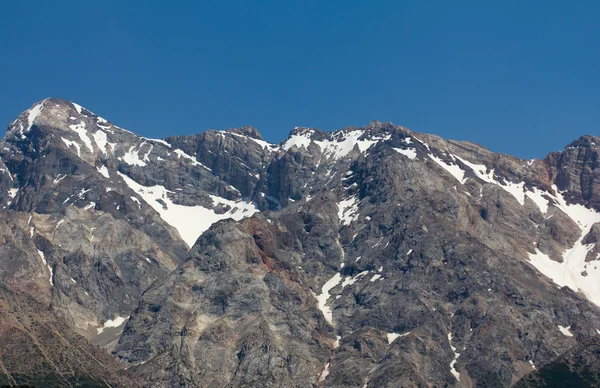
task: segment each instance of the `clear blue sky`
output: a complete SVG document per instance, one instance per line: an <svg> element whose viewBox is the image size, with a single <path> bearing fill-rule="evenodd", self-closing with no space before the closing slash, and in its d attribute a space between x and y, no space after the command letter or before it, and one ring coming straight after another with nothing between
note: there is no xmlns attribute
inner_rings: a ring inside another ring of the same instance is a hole
<svg viewBox="0 0 600 388"><path fill-rule="evenodd" d="M209 128L221 129L244 125L256 126L267 140L279 143L294 126L310 126L328 130L368 124L372 120L391 121L421 132L433 133L447 138L474 141L494 150L524 157L543 157L547 152L559 149L582 134L598 134L600 114L600 1L333 1L115 1L3 1L0 7L0 123L4 127L33 102L51 96L73 100L125 128L149 137L197 133Z"/></svg>

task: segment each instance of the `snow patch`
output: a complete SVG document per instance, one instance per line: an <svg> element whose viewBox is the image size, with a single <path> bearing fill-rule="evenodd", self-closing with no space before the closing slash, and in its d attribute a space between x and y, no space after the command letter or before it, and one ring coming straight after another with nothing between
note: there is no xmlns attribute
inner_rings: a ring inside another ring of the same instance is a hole
<svg viewBox="0 0 600 388"><path fill-rule="evenodd" d="M92 142L88 135L87 131L85 127L85 122L84 124L83 122L75 125L70 125L69 128L78 134L78 135L85 145L89 150L91 152L93 151L93 147Z"/></svg>
<svg viewBox="0 0 600 388"><path fill-rule="evenodd" d="M554 198L556 202L555 206L569 216L581 229L581 235L572 247L563 252L563 262L558 262L551 259L536 247L535 253L529 255L529 261L534 267L561 287L566 286L585 295L590 301L600 306L600 268L598 261L585 262L588 252L594 248L594 244L583 244L583 240L595 223L600 222L600 213L579 204L568 204L560 192L553 186L554 190L558 193Z"/></svg>
<svg viewBox="0 0 600 388"><path fill-rule="evenodd" d="M137 151L133 151L136 146L131 146L129 150L125 154L122 158L123 161L128 164L131 165L143 167L147 165L143 160L139 158L139 148Z"/></svg>
<svg viewBox="0 0 600 388"><path fill-rule="evenodd" d="M98 172L102 174L105 178L110 178L109 172L106 166L100 166L102 167L97 167Z"/></svg>
<svg viewBox="0 0 600 388"><path fill-rule="evenodd" d="M382 275L378 274L374 274L372 278L371 277L370 282L374 282L379 279L382 278Z"/></svg>
<svg viewBox="0 0 600 388"><path fill-rule="evenodd" d="M264 149L273 149L279 147L276 145L263 140L244 135L231 132L229 133L232 135L238 137L245 138L246 140L250 140L256 143Z"/></svg>
<svg viewBox="0 0 600 388"><path fill-rule="evenodd" d="M410 334L410 332L407 332L402 334L394 333L387 333L387 336L388 344L391 344L398 338L406 336Z"/></svg>
<svg viewBox="0 0 600 388"><path fill-rule="evenodd" d="M66 145L69 149L72 145L75 148L78 156L81 157L81 154L80 145L76 142L68 140L63 137L61 137L62 140Z"/></svg>
<svg viewBox="0 0 600 388"><path fill-rule="evenodd" d="M104 154L108 154L107 146L108 142L106 133L100 130L98 130L92 134L94 140L98 147Z"/></svg>
<svg viewBox="0 0 600 388"><path fill-rule="evenodd" d="M177 149L173 151L177 154L179 158L183 158L182 157L189 160L195 165L201 166L202 167L212 172L212 170L206 166L199 162L193 157L187 154L183 151L179 149Z"/></svg>
<svg viewBox="0 0 600 388"><path fill-rule="evenodd" d="M311 143L315 143L320 149L323 155L330 158L337 159L344 157L350 153L356 146L360 152L364 152L378 142L387 140L391 138L390 133L382 136L359 140L365 132L364 130L355 130L347 132L339 132L334 134L332 140L313 141L311 138L314 130L306 130L305 132L291 136L281 147L286 151L295 146L299 148L303 147L307 148Z"/></svg>
<svg viewBox="0 0 600 388"><path fill-rule="evenodd" d="M323 154L334 159L338 159L346 156L357 146L360 152L364 152L372 146L380 141L386 141L392 136L388 134L383 137L374 137L371 139L358 140L364 134L364 130L355 130L346 133L342 132L337 133L334 137L334 140L316 141L315 142L320 148Z"/></svg>
<svg viewBox="0 0 600 388"><path fill-rule="evenodd" d="M44 251L42 251L38 249L37 252L41 259L44 265L47 265L47 260L46 262L45 256L43 252Z"/></svg>
<svg viewBox="0 0 600 388"><path fill-rule="evenodd" d="M370 272L365 270L352 277L349 276L345 278L344 279L342 283L342 293L346 286L351 286L363 277L369 273Z"/></svg>
<svg viewBox="0 0 600 388"><path fill-rule="evenodd" d="M573 335L570 331L570 326L566 327L564 327L560 325L558 325L558 328L562 334L568 337L573 337Z"/></svg>
<svg viewBox="0 0 600 388"><path fill-rule="evenodd" d="M325 366L325 367L321 373L318 380L319 383L322 383L330 373L329 368L330 370L330 362L328 362Z"/></svg>
<svg viewBox="0 0 600 388"><path fill-rule="evenodd" d="M96 118L97 122L97 126L103 129L108 130L112 133L112 130L110 130L110 125L108 122L108 121L101 117L98 117Z"/></svg>
<svg viewBox="0 0 600 388"><path fill-rule="evenodd" d="M337 204L338 208L338 217L340 220L342 225L348 225L354 221L358 218L358 199L355 195L349 198L341 201Z"/></svg>
<svg viewBox="0 0 600 388"><path fill-rule="evenodd" d="M196 242L197 238L213 224L217 221L230 218L238 221L242 219L250 216L258 211L254 204L241 201L237 202L211 195L209 196L212 200L215 206L220 204L229 206L230 210L222 214L217 214L212 210L199 205L195 206L186 206L173 203L169 196L173 192L160 185L148 187L141 185L122 173L116 172L133 191L140 195L144 201L160 214L164 221L176 229L184 241L191 247Z"/></svg>
<svg viewBox="0 0 600 388"><path fill-rule="evenodd" d="M327 301L330 296L329 291L337 286L341 282L342 278L340 273L336 273L333 277L328 280L322 287L321 294L317 295L313 294L316 298L318 303L318 307L322 312L326 320L332 325L332 312L330 306L327 305Z"/></svg>
<svg viewBox="0 0 600 388"><path fill-rule="evenodd" d="M25 132L29 132L34 123L35 119L40 115L43 107L43 102L41 102L33 107L29 110L27 120L28 118L28 126Z"/></svg>
<svg viewBox="0 0 600 388"><path fill-rule="evenodd" d="M160 139L147 138L143 137L144 140L146 140L154 142L160 143L170 148L172 148L172 145L164 140Z"/></svg>
<svg viewBox="0 0 600 388"><path fill-rule="evenodd" d="M536 370L536 367L533 361L531 360L528 361L531 366L533 370Z"/></svg>
<svg viewBox="0 0 600 388"><path fill-rule="evenodd" d="M83 107L77 104L72 102L72 104L78 113L78 114L82 114L82 110L84 109Z"/></svg>
<svg viewBox="0 0 600 388"><path fill-rule="evenodd" d="M543 195L549 196L549 194L534 187L532 191L526 191L526 196L532 200L538 207L543 214L547 213L550 201Z"/></svg>
<svg viewBox="0 0 600 388"><path fill-rule="evenodd" d="M462 184L466 182L467 178L464 178L465 171L456 164L449 164L441 159L437 157L430 153L430 158L437 164L441 167L448 172Z"/></svg>
<svg viewBox="0 0 600 388"><path fill-rule="evenodd" d="M311 139L312 133L315 131L310 130L298 135L290 136L283 145L282 148L286 151L295 146L299 148L303 147L308 148L312 140Z"/></svg>
<svg viewBox="0 0 600 388"><path fill-rule="evenodd" d="M395 151L399 153L408 157L409 159L414 160L417 156L417 154L416 149L412 148L403 149L401 148L393 148Z"/></svg>
<svg viewBox="0 0 600 388"><path fill-rule="evenodd" d="M41 259L43 263L47 268L49 272L49 281L54 287L53 276L53 270L50 264L49 264L45 258L44 252L38 249L37 252Z"/></svg>
<svg viewBox="0 0 600 388"><path fill-rule="evenodd" d="M456 348L452 345L452 334L448 332L448 340L452 351L453 351L454 355L454 359L451 361L450 366L451 372L455 378L459 381L460 381L460 375L458 371L456 370L455 365L460 355L461 354L456 352Z"/></svg>
<svg viewBox="0 0 600 388"><path fill-rule="evenodd" d="M104 330L106 328L120 327L125 321L129 319L129 317L123 317L117 316L116 318L109 320L106 321L102 327L98 327L97 330L97 334L101 334Z"/></svg>

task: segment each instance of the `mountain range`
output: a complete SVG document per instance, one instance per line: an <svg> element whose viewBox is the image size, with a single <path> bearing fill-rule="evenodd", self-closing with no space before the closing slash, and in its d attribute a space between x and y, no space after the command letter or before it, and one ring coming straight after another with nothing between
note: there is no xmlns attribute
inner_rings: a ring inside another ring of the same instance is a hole
<svg viewBox="0 0 600 388"><path fill-rule="evenodd" d="M418 387L599 386L600 377L600 137L586 135L542 159L525 160L490 151L474 143L449 140L380 121L330 132L297 126L281 144L270 144L252 126L155 140L133 134L73 102L50 97L34 105L13 120L0 144L0 344L0 384L48 386L191 387Z"/></svg>

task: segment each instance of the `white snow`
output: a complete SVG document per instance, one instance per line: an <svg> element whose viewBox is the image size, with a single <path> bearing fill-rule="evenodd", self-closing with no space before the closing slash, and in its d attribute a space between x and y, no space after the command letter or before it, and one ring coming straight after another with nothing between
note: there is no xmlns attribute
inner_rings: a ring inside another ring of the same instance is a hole
<svg viewBox="0 0 600 388"><path fill-rule="evenodd" d="M441 167L448 172L462 184L466 182L467 178L464 178L465 171L460 168L457 164L447 164L446 162L430 153L431 159L437 164Z"/></svg>
<svg viewBox="0 0 600 388"><path fill-rule="evenodd" d="M342 225L348 225L354 221L358 218L358 199L356 196L352 196L352 197L342 200L337 204L338 208L338 217L340 220Z"/></svg>
<svg viewBox="0 0 600 388"><path fill-rule="evenodd" d="M514 196L521 205L524 205L525 196L524 187L524 182L516 183L511 182L507 181L506 184L502 184L498 182L496 183L509 193Z"/></svg>
<svg viewBox="0 0 600 388"><path fill-rule="evenodd" d="M237 137L241 137L252 141L256 143L264 149L266 148L269 149L273 149L279 147L276 145L263 140L240 134L230 132L230 134Z"/></svg>
<svg viewBox="0 0 600 388"><path fill-rule="evenodd" d="M560 330L562 334L568 337L573 337L573 335L570 331L570 326L566 327L564 327L560 325L558 325L558 329Z"/></svg>
<svg viewBox="0 0 600 388"><path fill-rule="evenodd" d="M107 144L108 142L106 133L100 130L98 130L92 134L94 140L98 147L104 154L108 154Z"/></svg>
<svg viewBox="0 0 600 388"><path fill-rule="evenodd" d="M107 124L109 124L108 121L101 117L97 117L97 126L103 129L108 130L112 133L114 131L110 130L110 125Z"/></svg>
<svg viewBox="0 0 600 388"><path fill-rule="evenodd" d="M294 135L289 138L285 142L282 147L286 151L287 151L294 146L301 148L303 147L308 148L311 142L311 136L314 131L310 130L300 135Z"/></svg>
<svg viewBox="0 0 600 388"><path fill-rule="evenodd" d="M16 196L19 190L18 188L10 188L12 189L8 189L8 194L12 200L13 199L16 197Z"/></svg>
<svg viewBox="0 0 600 388"><path fill-rule="evenodd" d="M47 260L46 262L45 256L43 252L44 251L42 251L38 249L37 252L41 259L44 265L47 265Z"/></svg>
<svg viewBox="0 0 600 388"><path fill-rule="evenodd" d="M35 120L41 113L43 106L43 102L41 102L30 109L28 113L28 126L25 132L29 132Z"/></svg>
<svg viewBox="0 0 600 388"><path fill-rule="evenodd" d="M89 204L84 207L84 209L89 210L94 209L96 205L96 203L94 202L90 202Z"/></svg>
<svg viewBox="0 0 600 388"><path fill-rule="evenodd" d="M150 162L149 156L152 151L154 147L155 146L151 144L149 149L144 155L142 158L144 161L149 162Z"/></svg>
<svg viewBox="0 0 600 388"><path fill-rule="evenodd" d="M294 135L289 138L286 141L282 146L282 148L286 151L287 151L295 146L295 147L300 148L299 149L303 147L307 149L311 142L311 139L306 136Z"/></svg>
<svg viewBox="0 0 600 388"><path fill-rule="evenodd" d="M520 182L516 183L508 181L502 183L494 178L494 169L491 169L489 173L486 173L487 169L486 165L479 165L468 161L457 156L453 155L454 158L459 160L472 169L476 176L485 182L494 184L499 186L516 198L521 205L524 205L525 195L532 199L541 210L546 212L542 209L547 208L547 201L541 196L542 192L538 192L535 188L533 192L525 191L524 186L524 182Z"/></svg>
<svg viewBox="0 0 600 388"><path fill-rule="evenodd" d="M341 274L338 272L323 285L321 292L319 295L312 294L316 297L318 303L318 307L322 312L326 320L332 325L332 314L331 307L327 305L327 301L330 296L329 291L338 285L342 279Z"/></svg>
<svg viewBox="0 0 600 388"><path fill-rule="evenodd" d="M53 270L50 264L46 261L44 253L40 250L37 250L37 252L41 259L44 265L48 268L49 272L49 282L52 284L50 285L54 285L53 278Z"/></svg>
<svg viewBox="0 0 600 388"><path fill-rule="evenodd" d="M139 149L134 151L135 146L131 146L129 150L125 154L122 158L123 161L128 164L131 165L143 167L147 165L143 160L139 158Z"/></svg>
<svg viewBox="0 0 600 388"><path fill-rule="evenodd" d="M448 332L448 340L451 348L454 354L454 358L450 364L450 365L451 372L455 378L459 381L460 381L460 376L459 372L455 369L455 365L460 355L461 354L456 352L456 348L452 345L452 334Z"/></svg>
<svg viewBox="0 0 600 388"><path fill-rule="evenodd" d="M154 142L160 143L170 148L172 148L172 145L164 140L160 139L147 138L143 137L143 139Z"/></svg>
<svg viewBox="0 0 600 388"><path fill-rule="evenodd" d="M136 197L130 196L131 199L138 204L139 208L141 209L141 203Z"/></svg>
<svg viewBox="0 0 600 388"><path fill-rule="evenodd" d="M409 249L409 251L405 254L407 255L411 254L413 251L413 249Z"/></svg>
<svg viewBox="0 0 600 388"><path fill-rule="evenodd" d="M370 282L374 282L382 277L382 275L378 274L374 274L372 278L371 277Z"/></svg>
<svg viewBox="0 0 600 388"><path fill-rule="evenodd" d="M79 199L84 199L85 194L90 191L91 191L91 189L87 189L87 190L83 188L82 188L78 195Z"/></svg>
<svg viewBox="0 0 600 388"><path fill-rule="evenodd" d="M334 159L338 159L347 156L356 146L360 152L364 152L378 142L387 140L392 137L389 133L382 137L374 137L370 139L358 140L364 134L364 130L355 130L347 132L338 132L334 134L332 140L312 141L311 137L314 132L313 130L306 130L305 132L291 136L281 147L286 151L295 146L299 148L305 147L306 149L313 142L320 148L323 155Z"/></svg>
<svg viewBox="0 0 600 388"><path fill-rule="evenodd" d="M475 175L485 182L497 184L497 183L493 177L494 173L493 169L488 173L486 173L487 169L486 165L480 165L472 163L466 160L455 155L452 155L457 159L461 161L464 164L471 168Z"/></svg>
<svg viewBox="0 0 600 388"><path fill-rule="evenodd" d="M533 369L534 369L535 371L536 367L533 361L531 360L528 361L532 368Z"/></svg>
<svg viewBox="0 0 600 388"><path fill-rule="evenodd" d="M345 288L345 287L353 285L355 283L363 277L369 273L370 272L365 270L352 277L349 276L345 277L342 283L342 293Z"/></svg>
<svg viewBox="0 0 600 388"><path fill-rule="evenodd" d="M49 263L47 266L47 267L49 271L50 275L49 276L49 280L52 286L54 286L53 277L53 270Z"/></svg>
<svg viewBox="0 0 600 388"><path fill-rule="evenodd" d="M380 244L383 239L383 237L381 237L378 241L377 243L372 246L372 249L380 245Z"/></svg>
<svg viewBox="0 0 600 388"><path fill-rule="evenodd" d="M66 144L67 147L69 147L73 146L76 150L79 157L81 156L80 145L76 142L68 140L63 137L61 137L62 141Z"/></svg>
<svg viewBox="0 0 600 388"><path fill-rule="evenodd" d="M89 150L91 152L93 151L93 147L92 142L88 135L87 131L85 127L85 122L84 124L83 122L75 125L70 125L69 128L78 134L78 135L85 145Z"/></svg>
<svg viewBox="0 0 600 388"><path fill-rule="evenodd" d="M82 114L82 111L83 107L77 104L72 102L72 104L76 110L79 114Z"/></svg>
<svg viewBox="0 0 600 388"><path fill-rule="evenodd" d="M560 286L566 286L585 295L591 301L600 307L600 269L597 261L587 262L585 260L588 253L593 248L595 244L583 244L583 239L589 232L593 224L600 221L600 214L594 210L578 204L568 205L560 192L553 186L554 190L558 193L554 198L556 202L555 206L569 216L578 226L581 230L581 235L572 247L563 252L563 261L559 263L551 259L537 248L534 254L529 254L529 261L533 266ZM587 276L581 274L585 272Z"/></svg>
<svg viewBox="0 0 600 388"><path fill-rule="evenodd" d="M319 383L323 382L330 373L329 369L330 367L330 362L328 362L325 366L319 377L318 382Z"/></svg>
<svg viewBox="0 0 600 388"><path fill-rule="evenodd" d="M533 192L531 191L526 191L526 196L530 198L538 207L543 214L547 212L550 201L548 199L544 197L544 195L549 196L549 194L539 189L534 187Z"/></svg>
<svg viewBox="0 0 600 388"><path fill-rule="evenodd" d="M406 336L410 334L410 332L407 332L402 334L394 333L387 333L387 337L388 343L389 344L393 343L396 339L402 337Z"/></svg>
<svg viewBox="0 0 600 388"><path fill-rule="evenodd" d="M416 149L412 148L403 149L401 148L393 148L395 151L399 153L408 157L408 158L412 160L416 158L417 156L417 154Z"/></svg>
<svg viewBox="0 0 600 388"><path fill-rule="evenodd" d="M202 167L208 170L208 171L212 171L211 169L199 162L193 157L187 154L183 151L179 149L174 150L174 151L178 156L180 158L182 157L189 160L194 164Z"/></svg>
<svg viewBox="0 0 600 388"><path fill-rule="evenodd" d="M266 141L250 137L251 140L258 144L264 149L274 149L278 147L277 145L270 143Z"/></svg>
<svg viewBox="0 0 600 388"><path fill-rule="evenodd" d="M357 145L360 152L364 152L374 144L380 141L390 139L390 134L383 138L375 138L368 140L358 140L364 134L364 130L355 130L347 133L342 132L336 133L334 140L316 141L315 142L320 148L323 154L334 159L338 159L348 155Z"/></svg>
<svg viewBox="0 0 600 388"><path fill-rule="evenodd" d="M98 172L102 174L105 178L110 178L109 172L106 166L102 165L104 166L98 167L97 168Z"/></svg>
<svg viewBox="0 0 600 388"><path fill-rule="evenodd" d="M222 214L217 214L212 210L199 205L195 206L186 206L173 203L169 196L172 192L162 186L158 185L150 187L143 186L136 182L126 175L117 172L118 174L132 190L141 196L144 201L158 212L165 222L177 229L181 237L190 247L196 242L197 238L213 224L219 220L228 219L240 220L250 216L258 211L254 204L242 201L236 202L219 197L210 195L214 205L222 204L230 207L230 210ZM166 206L163 205L156 200L162 200Z"/></svg>
<svg viewBox="0 0 600 388"><path fill-rule="evenodd" d="M102 327L98 327L97 329L97 333L100 334L104 331L105 328L120 327L127 319L128 321L129 317L123 317L117 316L117 317L111 320L107 320Z"/></svg>

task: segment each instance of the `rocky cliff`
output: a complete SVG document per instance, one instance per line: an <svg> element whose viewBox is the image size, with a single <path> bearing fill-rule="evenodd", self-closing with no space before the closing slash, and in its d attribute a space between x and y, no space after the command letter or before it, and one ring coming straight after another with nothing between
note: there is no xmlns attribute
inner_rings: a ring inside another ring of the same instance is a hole
<svg viewBox="0 0 600 388"><path fill-rule="evenodd" d="M600 182L596 171L600 138L587 135L541 160L525 160L491 152L476 144L447 140L383 122L326 133L312 128L295 128L281 145L267 143L253 127L155 139L140 138L72 102L50 98L34 105L11 123L0 145L0 195L3 243L0 247L0 276L6 289L5 308L15 314L14 305L41 306L45 326L66 333L109 360L92 370L70 341L62 342L62 358L72 369L57 374L97 379L112 375L110 386L273 387L524 386L539 385L553 365L568 365L573 374L592 387L597 381L587 373L599 362L593 347L600 337L600 231ZM22 348L49 346L43 336L15 336L15 346L0 355L5 381L35 381L54 374L41 358L30 371L17 367Z"/></svg>

